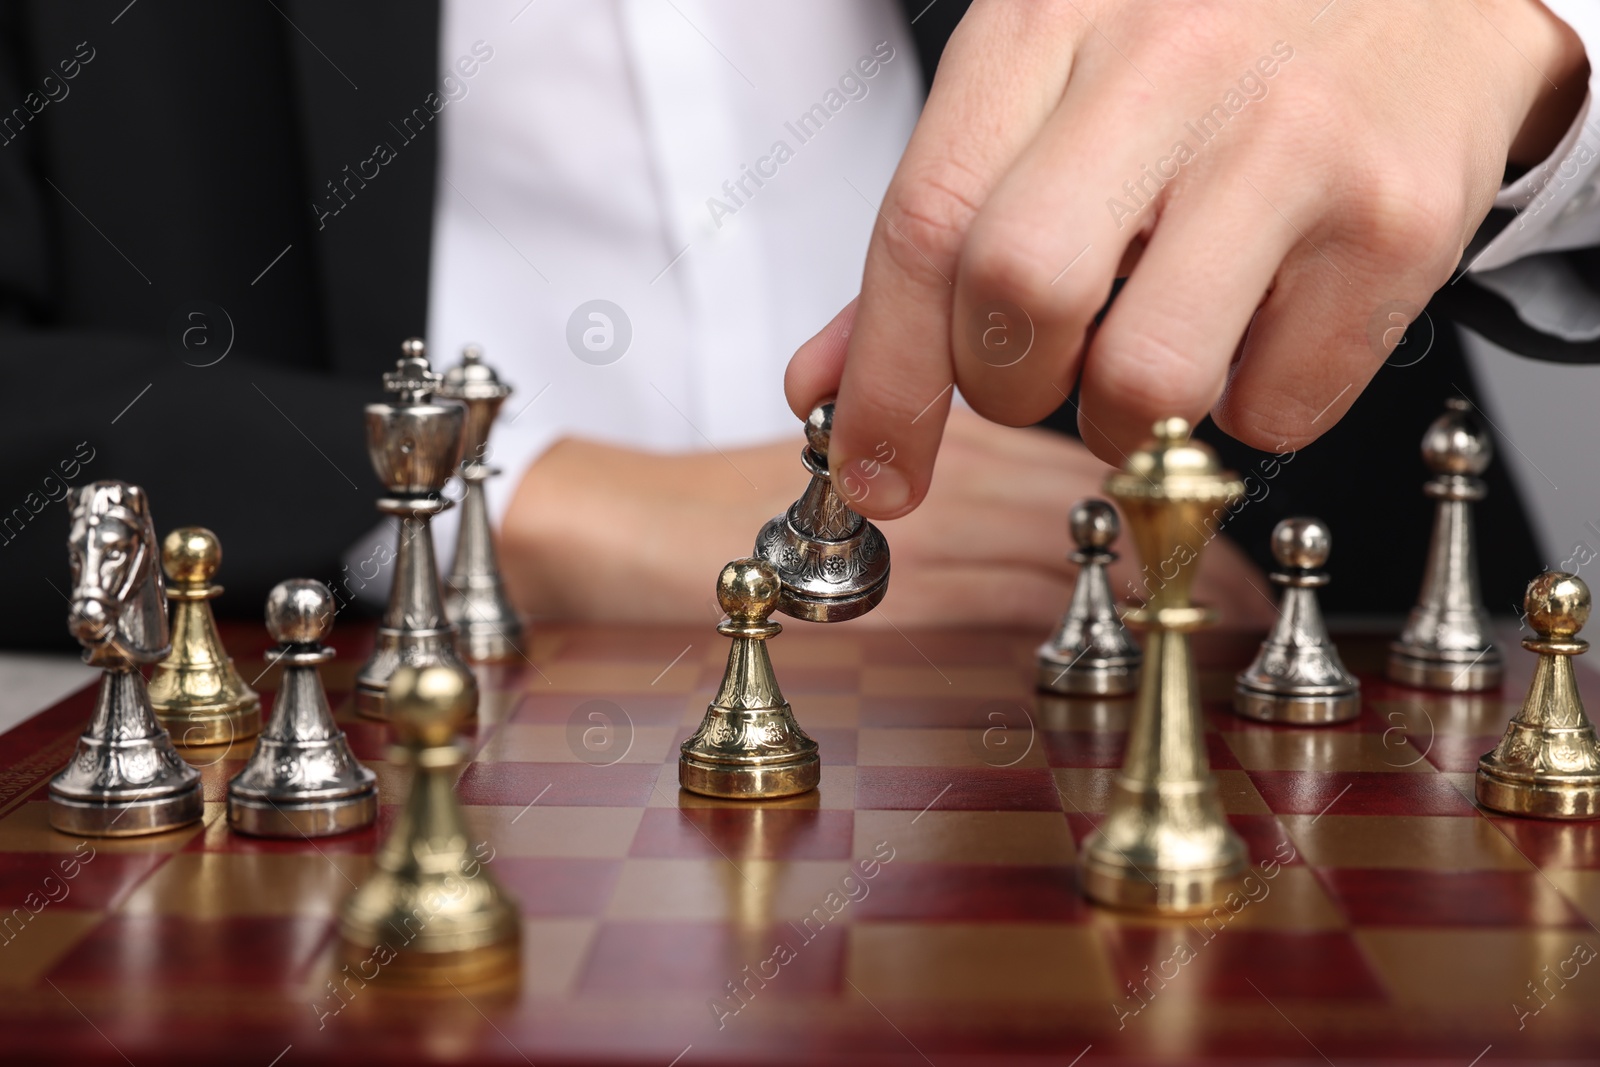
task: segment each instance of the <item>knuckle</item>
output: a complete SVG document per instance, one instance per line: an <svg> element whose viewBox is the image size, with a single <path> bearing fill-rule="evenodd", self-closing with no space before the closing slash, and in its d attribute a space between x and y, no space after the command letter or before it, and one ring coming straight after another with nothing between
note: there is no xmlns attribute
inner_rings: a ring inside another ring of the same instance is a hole
<svg viewBox="0 0 1600 1067"><path fill-rule="evenodd" d="M950 268L956 261L970 225L978 211L979 201L974 191L947 175L928 173L897 183L885 199L878 225L880 244L898 268L909 275L947 281Z"/></svg>
<svg viewBox="0 0 1600 1067"><path fill-rule="evenodd" d="M1143 327L1125 333L1101 337L1096 345L1105 349L1101 359L1090 358L1103 395L1116 398L1118 406L1145 419L1153 419L1173 415L1192 416L1205 407L1210 398L1204 397L1206 372L1197 359L1152 329Z"/></svg>
<svg viewBox="0 0 1600 1067"><path fill-rule="evenodd" d="M1391 266L1396 258L1415 263L1419 256L1431 260L1442 253L1453 253L1460 237L1464 206L1462 192L1409 168L1386 163L1369 167L1354 178L1346 192L1357 238L1380 261L1377 266Z"/></svg>

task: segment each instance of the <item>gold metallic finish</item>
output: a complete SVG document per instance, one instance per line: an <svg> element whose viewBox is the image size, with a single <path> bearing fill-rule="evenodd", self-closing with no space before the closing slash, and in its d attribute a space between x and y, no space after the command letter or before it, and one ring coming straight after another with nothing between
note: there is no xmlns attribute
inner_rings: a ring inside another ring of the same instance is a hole
<svg viewBox="0 0 1600 1067"><path fill-rule="evenodd" d="M1244 488L1237 476L1221 470L1211 449L1188 439L1189 424L1175 417L1155 424L1155 439L1130 457L1122 471L1108 476L1105 490L1117 502L1143 563L1144 606L1125 613L1128 623L1148 631L1140 686L1133 706L1123 767L1114 780L1106 816L1084 844L1080 860L1083 890L1091 900L1105 905L1166 914L1203 913L1221 902L1245 869L1247 854L1243 841L1226 820L1207 759L1197 677L1188 633L1213 622L1214 613L1189 602L1196 560Z"/></svg>
<svg viewBox="0 0 1600 1067"><path fill-rule="evenodd" d="M1497 747L1480 759L1476 779L1476 795L1482 806L1511 814L1553 819L1592 819L1600 817L1600 743L1582 705L1572 659L1588 650L1589 643L1576 636L1586 622L1591 608L1590 592L1581 578L1562 572L1544 572L1529 585L1525 599L1526 620L1537 636L1523 639L1523 647L1539 656L1526 698Z"/></svg>
<svg viewBox="0 0 1600 1067"><path fill-rule="evenodd" d="M749 558L728 563L718 576L717 597L727 615L717 631L733 639L723 680L697 732L680 747L679 778L682 788L708 796L738 799L760 799L790 796L814 789L821 777L817 743L801 730L779 688L765 642L783 629L769 618L778 605L781 584L777 570L763 559Z"/></svg>
<svg viewBox="0 0 1600 1067"><path fill-rule="evenodd" d="M514 976L519 967L520 920L517 906L490 874L484 843L473 844L453 788L458 769L466 757L455 736L472 715L478 690L461 670L447 666L401 667L392 674L387 691L388 716L400 741L390 758L414 767L412 786L394 826L375 856L375 871L343 905L339 924L345 958L369 959L377 952L383 973L399 983L429 987L481 982Z"/></svg>
<svg viewBox="0 0 1600 1067"><path fill-rule="evenodd" d="M172 654L152 672L148 693L157 718L179 746L194 747L229 744L256 736L261 730L260 698L242 679L221 642L209 602L224 590L211 581L221 563L221 548L215 533L200 527L185 527L172 530L162 543L161 563L168 579L167 597L173 604L171 623Z"/></svg>

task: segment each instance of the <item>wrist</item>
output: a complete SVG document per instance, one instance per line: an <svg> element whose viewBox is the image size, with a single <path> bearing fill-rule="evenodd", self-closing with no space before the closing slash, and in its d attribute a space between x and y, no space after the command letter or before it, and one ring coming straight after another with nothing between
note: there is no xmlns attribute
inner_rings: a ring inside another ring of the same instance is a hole
<svg viewBox="0 0 1600 1067"><path fill-rule="evenodd" d="M1512 61L1523 75L1517 103L1513 105L1513 128L1509 143L1508 162L1519 167L1531 167L1545 161L1570 128L1586 96L1590 70L1589 61L1582 40L1573 29L1538 0L1512 0L1503 7L1511 16L1505 37L1521 55ZM1493 18L1496 12L1487 11L1484 17Z"/></svg>

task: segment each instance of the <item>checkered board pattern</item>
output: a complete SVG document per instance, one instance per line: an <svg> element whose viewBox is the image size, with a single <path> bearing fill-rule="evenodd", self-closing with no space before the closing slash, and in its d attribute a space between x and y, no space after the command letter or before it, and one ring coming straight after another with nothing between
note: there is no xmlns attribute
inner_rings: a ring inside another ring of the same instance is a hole
<svg viewBox="0 0 1600 1067"><path fill-rule="evenodd" d="M1254 651L1249 636L1205 634L1199 643L1210 755L1228 813L1258 864L1251 894L1209 922L1160 920L1090 907L1075 888L1075 850L1103 811L1123 744L1128 702L1043 699L1032 690L1034 634L884 632L792 624L771 646L785 693L824 754L818 792L768 804L709 801L677 790L675 757L719 679L727 643L707 630L542 627L527 664L482 672L483 706L458 790L474 834L494 850L488 870L519 899L524 917L523 979L515 993L426 997L348 979L333 993L336 909L361 877L407 786L404 771L386 762L386 728L353 718L349 687L371 635L347 626L325 680L358 754L379 772L384 812L378 829L324 841L262 842L229 833L222 800L245 750L191 752L208 790L204 825L156 837L85 844L48 829L45 786L87 718L92 694L79 693L0 738L0 1019L7 1062L308 1064L383 1062L741 1064L760 1062L910 1064L1161 1062L1594 1062L1600 1026L1600 826L1503 819L1473 805L1472 771L1522 696L1532 659L1507 640L1512 675L1501 693L1447 698L1380 682L1383 641L1351 636L1341 645L1366 686L1361 720L1335 729L1277 728L1243 722L1230 712L1231 676ZM265 636L240 630L226 636L247 679L262 670ZM1593 707L1600 707L1595 676L1579 669ZM276 673L257 682L269 702Z"/></svg>

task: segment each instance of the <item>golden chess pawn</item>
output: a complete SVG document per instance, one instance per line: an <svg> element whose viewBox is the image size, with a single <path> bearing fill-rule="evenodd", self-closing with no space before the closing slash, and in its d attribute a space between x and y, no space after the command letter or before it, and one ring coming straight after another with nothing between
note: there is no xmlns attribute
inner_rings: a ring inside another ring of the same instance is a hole
<svg viewBox="0 0 1600 1067"><path fill-rule="evenodd" d="M429 986L497 984L514 978L520 967L520 920L518 906L493 879L480 852L471 845L461 807L453 791L458 768L467 757L455 737L473 714L478 691L461 669L438 665L421 668L401 666L390 677L385 708L399 742L389 758L413 768L412 786L392 830L375 855L375 870L341 908L340 928L345 962L377 966L403 984Z"/></svg>
<svg viewBox="0 0 1600 1067"><path fill-rule="evenodd" d="M1536 635L1522 640L1523 647L1539 656L1526 698L1497 747L1480 759L1476 779L1476 795L1482 806L1510 814L1555 819L1592 819L1600 816L1600 743L1582 705L1572 659L1588 650L1590 644L1576 636L1588 620L1592 598L1584 581L1564 572L1544 572L1529 584L1525 598L1526 621Z"/></svg>
<svg viewBox="0 0 1600 1067"><path fill-rule="evenodd" d="M733 640L721 685L696 733L680 747L679 778L682 788L709 796L739 799L765 799L802 794L816 787L821 777L817 743L801 730L779 688L765 642L783 629L770 619L782 593L778 571L764 559L750 558L731 562L722 569L717 584L718 601L727 615L717 631Z"/></svg>
<svg viewBox="0 0 1600 1067"><path fill-rule="evenodd" d="M1208 766L1198 681L1188 634L1214 622L1215 612L1191 604L1190 591L1199 554L1244 488L1237 475L1222 471L1211 448L1189 440L1189 424L1174 417L1154 425L1154 439L1132 455L1123 469L1108 476L1104 487L1120 508L1144 566L1145 603L1124 613L1128 624L1147 631L1143 670L1129 725L1123 767L1114 779L1108 809L1099 827L1084 843L1080 862L1085 895L1097 903L1169 914L1198 913L1219 904L1245 870L1245 844L1225 819L1217 786Z"/></svg>
<svg viewBox="0 0 1600 1067"><path fill-rule="evenodd" d="M149 697L157 718L180 747L225 744L253 737L261 730L260 697L242 680L221 642L209 601L223 592L223 587L211 582L221 562L221 549L216 535L203 527L184 527L171 531L163 541L161 563L168 580L167 597L173 604L171 623L172 653L154 669L149 685Z"/></svg>

